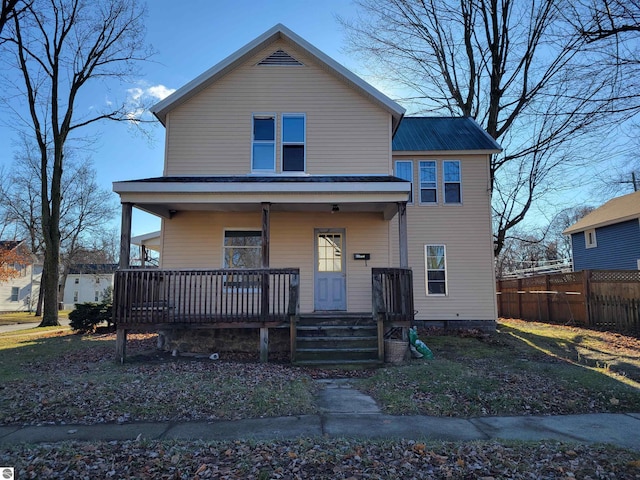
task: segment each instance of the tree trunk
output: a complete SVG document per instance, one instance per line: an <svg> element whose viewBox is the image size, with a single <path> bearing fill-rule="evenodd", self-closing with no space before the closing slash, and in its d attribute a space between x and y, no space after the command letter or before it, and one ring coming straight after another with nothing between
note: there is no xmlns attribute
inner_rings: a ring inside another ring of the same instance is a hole
<svg viewBox="0 0 640 480"><path fill-rule="evenodd" d="M44 296L44 288L43 284L44 278L44 268L41 277L39 286L38 299L36 309L35 316L39 317L43 316L42 315Z"/></svg>
<svg viewBox="0 0 640 480"><path fill-rule="evenodd" d="M57 255L51 255L53 249L47 246L45 253L43 277L44 303L44 311L42 320L39 327L51 326L59 326L58 317L58 260ZM58 249L55 249L57 254Z"/></svg>

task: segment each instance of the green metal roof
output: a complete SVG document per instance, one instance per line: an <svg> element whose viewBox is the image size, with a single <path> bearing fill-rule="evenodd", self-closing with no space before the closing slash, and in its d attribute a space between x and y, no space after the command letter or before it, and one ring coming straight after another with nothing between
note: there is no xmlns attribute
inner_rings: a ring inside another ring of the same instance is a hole
<svg viewBox="0 0 640 480"><path fill-rule="evenodd" d="M476 121L469 117L405 117L401 122L393 140L393 151L485 151L489 153L496 153L502 150L500 145L484 131Z"/></svg>

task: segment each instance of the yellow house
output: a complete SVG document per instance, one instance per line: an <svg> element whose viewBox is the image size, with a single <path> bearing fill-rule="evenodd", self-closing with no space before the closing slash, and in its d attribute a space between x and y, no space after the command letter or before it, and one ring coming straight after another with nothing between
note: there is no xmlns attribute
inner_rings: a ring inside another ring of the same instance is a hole
<svg viewBox="0 0 640 480"><path fill-rule="evenodd" d="M150 328L162 330L173 348L196 327L259 329L261 358L266 360L270 331L282 336L293 360L315 362L321 358L322 343L331 347L324 360L381 361L384 357L384 336L414 323L451 327L494 328L496 319L489 183L489 158L501 148L470 118L403 117L406 110L285 27L278 24L156 105L152 111L166 128L164 176L113 183L122 203L122 237L120 270L116 275L114 314L119 333L118 356L123 360L127 329ZM160 269L129 269L131 212L134 207L161 217ZM208 343L206 348L220 350L225 342L217 330L218 343Z"/></svg>

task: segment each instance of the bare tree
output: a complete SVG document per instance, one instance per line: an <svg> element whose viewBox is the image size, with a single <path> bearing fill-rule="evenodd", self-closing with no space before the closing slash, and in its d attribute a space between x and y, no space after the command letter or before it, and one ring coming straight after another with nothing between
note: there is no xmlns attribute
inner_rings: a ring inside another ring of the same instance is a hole
<svg viewBox="0 0 640 480"><path fill-rule="evenodd" d="M493 194L495 255L502 250L509 231L522 222L533 204L566 173L585 160L587 135L606 122L612 122L611 114L620 106L619 90L624 79L617 72L599 65L599 61L606 53L589 48L589 40L566 19L565 7L570 7L570 1L560 0L355 0L363 13L356 21L341 20L349 35L349 45L368 59L368 65L378 66L381 76L388 72L391 80L403 86L408 95L401 101L410 102L415 110L474 117L503 147L504 153L492 157L490 188Z"/></svg>
<svg viewBox="0 0 640 480"><path fill-rule="evenodd" d="M577 0L572 3L574 10L579 10L584 13L570 17L577 27L579 32L586 37L589 42L597 42L611 37L623 35L630 32L640 32L640 0Z"/></svg>
<svg viewBox="0 0 640 480"><path fill-rule="evenodd" d="M117 210L113 193L99 187L96 178L96 173L89 159L81 162L75 161L73 153L66 153L66 165L61 182L63 187L61 200L60 227L60 235L61 289L59 289L60 301L64 293L65 280L69 270L75 263L115 262L110 244L113 233L104 229L104 225L114 218ZM22 238L28 238L30 252L35 256L41 256L44 249L42 242L41 201L39 190L41 184L39 162L37 149L29 146L28 139L25 139L24 148L16 158L11 172L3 178L0 187L0 202L7 212L8 218ZM40 307L35 314L41 315Z"/></svg>
<svg viewBox="0 0 640 480"><path fill-rule="evenodd" d="M59 298L62 302L67 275L72 266L79 263L97 263L107 256L93 246L98 242L104 241L104 225L114 218L117 210L114 194L98 187L95 171L89 162L84 162L78 165L70 165L65 172L70 172L67 181L63 181L64 188L62 194L60 230L61 252L60 258L62 269L62 273L60 281Z"/></svg>
<svg viewBox="0 0 640 480"><path fill-rule="evenodd" d="M145 11L136 0L33 0L22 15L13 17L12 25L4 39L14 53L15 67L21 78L21 89L28 104L28 114L23 115L18 105L14 107L14 111L38 146L40 165L40 185L42 231L44 242L44 313L41 326L58 325L58 278L61 235L61 200L64 187L62 182L64 159L67 143L80 136L84 127L104 119L122 121L131 120L132 116L125 102L110 102L86 115L78 115L79 95L91 85L98 87L101 82L126 80L135 73L140 60L147 59L150 53L143 43Z"/></svg>
<svg viewBox="0 0 640 480"><path fill-rule="evenodd" d="M2 0L1 8L0 13L0 35L5 25L13 19L14 15L18 14L22 11L21 4L24 0Z"/></svg>

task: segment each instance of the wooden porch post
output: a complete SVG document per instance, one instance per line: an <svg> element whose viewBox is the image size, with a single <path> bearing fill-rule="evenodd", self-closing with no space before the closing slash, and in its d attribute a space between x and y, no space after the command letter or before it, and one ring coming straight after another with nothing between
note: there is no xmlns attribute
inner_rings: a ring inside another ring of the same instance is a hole
<svg viewBox="0 0 640 480"><path fill-rule="evenodd" d="M399 226L399 243L400 265L401 268L409 268L408 255L408 239L407 230L406 207L406 202L399 202L397 203L399 218L398 224Z"/></svg>
<svg viewBox="0 0 640 480"><path fill-rule="evenodd" d="M131 229L132 217L132 210L133 204L125 202L122 205L121 231L120 246L120 251L119 268L124 269L129 268L130 264Z"/></svg>
<svg viewBox="0 0 640 480"><path fill-rule="evenodd" d="M269 268L270 238L270 203L262 203L262 247L261 251L262 257L262 268ZM261 310L264 322L269 313L269 273L264 273L262 279L261 302ZM268 343L269 336L268 327L260 327L260 361L265 364L268 360Z"/></svg>

